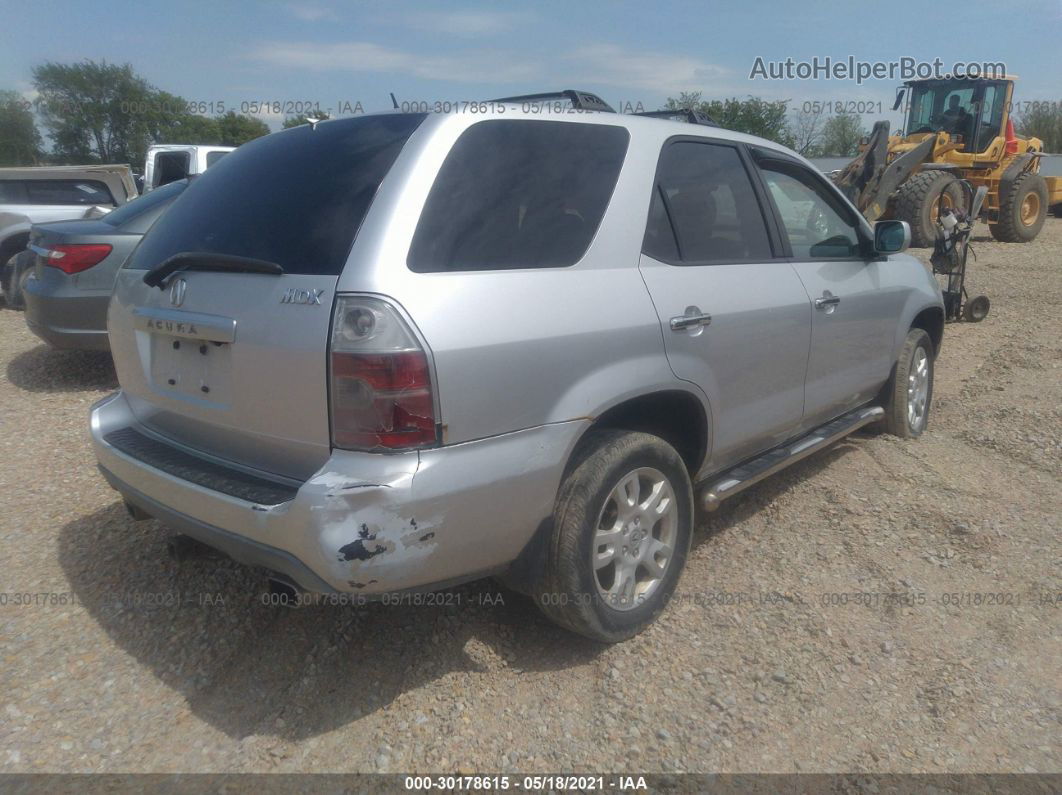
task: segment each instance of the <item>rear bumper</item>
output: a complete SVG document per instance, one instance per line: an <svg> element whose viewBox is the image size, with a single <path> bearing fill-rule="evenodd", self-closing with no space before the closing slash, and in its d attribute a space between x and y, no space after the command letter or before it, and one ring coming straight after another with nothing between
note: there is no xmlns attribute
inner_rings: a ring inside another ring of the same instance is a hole
<svg viewBox="0 0 1062 795"><path fill-rule="evenodd" d="M53 347L90 350L109 350L106 323L109 293L91 293L76 296L54 295L37 279L29 278L22 294L27 325L34 334Z"/></svg>
<svg viewBox="0 0 1062 795"><path fill-rule="evenodd" d="M520 554L544 519L551 515L564 464L587 422L560 423L448 447L393 455L336 451L314 476L298 487L293 499L276 505L258 504L201 486L153 467L107 443L106 434L131 426L148 435L152 432L137 424L121 392L99 401L91 410L91 439L104 477L124 498L172 528L220 550L239 561L281 573L306 590L316 592L351 592L372 596L394 591L431 588L502 570Z"/></svg>

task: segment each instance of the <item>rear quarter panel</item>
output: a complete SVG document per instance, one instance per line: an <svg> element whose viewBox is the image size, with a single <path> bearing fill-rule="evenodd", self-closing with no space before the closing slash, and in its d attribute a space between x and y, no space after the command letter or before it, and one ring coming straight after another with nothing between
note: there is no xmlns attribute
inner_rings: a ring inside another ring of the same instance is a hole
<svg viewBox="0 0 1062 795"><path fill-rule="evenodd" d="M407 252L428 192L451 145L469 124L491 117L430 117L414 135L379 191L338 285L338 291L379 293L392 297L407 311L431 349L446 443L455 443L571 419L593 417L626 398L662 389L682 388L704 397L691 385L676 380L667 363L657 314L637 267L659 145L648 145L632 132L626 159L604 218L584 258L571 268L417 274L406 267ZM612 123L604 113L566 118L581 122Z"/></svg>

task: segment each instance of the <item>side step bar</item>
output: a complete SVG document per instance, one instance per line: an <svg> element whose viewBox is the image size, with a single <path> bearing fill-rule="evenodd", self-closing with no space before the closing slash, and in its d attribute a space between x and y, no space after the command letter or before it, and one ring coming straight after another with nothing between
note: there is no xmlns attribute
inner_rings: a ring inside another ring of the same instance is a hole
<svg viewBox="0 0 1062 795"><path fill-rule="evenodd" d="M719 508L721 501L738 493L771 475L836 442L859 428L882 419L884 415L884 409L875 405L855 410L821 426L795 441L773 449L724 473L709 480L702 490L702 506L710 512Z"/></svg>

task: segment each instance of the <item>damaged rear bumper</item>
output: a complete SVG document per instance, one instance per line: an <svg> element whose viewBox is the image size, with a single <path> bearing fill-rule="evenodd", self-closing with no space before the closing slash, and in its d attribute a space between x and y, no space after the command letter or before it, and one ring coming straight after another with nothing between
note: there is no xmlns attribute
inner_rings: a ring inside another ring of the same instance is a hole
<svg viewBox="0 0 1062 795"><path fill-rule="evenodd" d="M554 424L447 447L387 455L336 450L318 473L297 487L293 498L273 505L261 504L210 488L154 466L108 443L105 436L130 427L150 435L150 431L138 426L121 392L98 402L91 410L91 436L99 465L109 483L130 502L177 531L193 537L242 562L276 571L309 592L353 592L371 596L393 591L430 588L501 570L518 557L545 517L550 516L565 462L587 423L583 420Z"/></svg>

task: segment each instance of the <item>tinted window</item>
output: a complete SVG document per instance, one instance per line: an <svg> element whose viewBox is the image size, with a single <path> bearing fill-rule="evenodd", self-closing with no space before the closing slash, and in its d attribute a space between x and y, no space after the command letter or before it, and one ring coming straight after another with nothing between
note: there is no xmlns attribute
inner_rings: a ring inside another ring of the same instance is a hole
<svg viewBox="0 0 1062 795"><path fill-rule="evenodd" d="M567 122L499 120L477 123L463 133L449 153L430 192L409 252L408 265L414 272L509 269L571 266L582 258L598 228L618 178L627 147L628 133L621 127Z"/></svg>
<svg viewBox="0 0 1062 795"><path fill-rule="evenodd" d="M770 193L777 207L794 256L800 258L856 257L861 255L857 231L838 197L802 166L765 161L761 169Z"/></svg>
<svg viewBox="0 0 1062 795"><path fill-rule="evenodd" d="M655 185L643 246L644 253L659 260L668 261L675 261L679 259L679 254L673 228L669 219L660 187Z"/></svg>
<svg viewBox="0 0 1062 795"><path fill-rule="evenodd" d="M150 268L181 252L212 252L253 258L279 263L287 273L337 275L341 272L355 236L378 187L411 133L422 122L424 114L391 114L329 121L313 127L305 125L259 138L240 147L197 178L151 229L131 258L129 268Z"/></svg>
<svg viewBox="0 0 1062 795"><path fill-rule="evenodd" d="M749 176L735 147L697 142L676 142L664 148L658 171L658 186L677 240L679 258L684 262L701 263L770 259L772 254L765 222Z"/></svg>
<svg viewBox="0 0 1062 795"><path fill-rule="evenodd" d="M25 203L27 199L25 183L13 181L0 181L0 202L5 203Z"/></svg>
<svg viewBox="0 0 1062 795"><path fill-rule="evenodd" d="M208 169L230 152L224 151L211 151L206 154L206 165Z"/></svg>
<svg viewBox="0 0 1062 795"><path fill-rule="evenodd" d="M101 220L115 227L126 224L150 211L170 202L187 187L188 181L174 182L152 191L129 202L123 206L107 214Z"/></svg>
<svg viewBox="0 0 1062 795"><path fill-rule="evenodd" d="M115 202L109 190L104 183L92 180L27 180L25 184L30 204L70 205L113 205Z"/></svg>
<svg viewBox="0 0 1062 795"><path fill-rule="evenodd" d="M185 151L177 151L175 152L163 152L156 154L153 184L158 187L187 177L189 172L190 153Z"/></svg>

